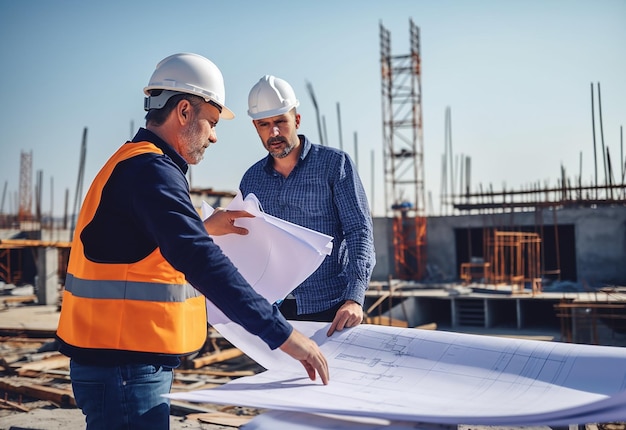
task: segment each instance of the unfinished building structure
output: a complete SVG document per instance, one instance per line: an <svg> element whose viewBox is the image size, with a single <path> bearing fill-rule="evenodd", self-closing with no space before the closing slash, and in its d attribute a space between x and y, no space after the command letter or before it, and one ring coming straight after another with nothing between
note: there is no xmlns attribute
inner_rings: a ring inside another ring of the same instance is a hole
<svg viewBox="0 0 626 430"><path fill-rule="evenodd" d="M465 168L455 181L451 151L447 154L450 183L440 196L445 215L425 215L421 90L420 30L410 20L410 52L405 55L391 55L390 32L380 24L383 137L387 217L374 219L377 261L372 280L383 289L371 291L372 303L386 303L387 309L411 295L413 304L404 303L403 319L410 319L410 326L433 322L446 326L473 325L491 327L500 323L520 328L529 324L543 324L558 327L560 318L564 340L576 340L572 330L581 315L599 315L586 325L596 327L599 321L618 327L626 316L623 303L626 299L626 217L625 160L620 159L616 170L603 140L596 148L594 85L591 85L594 154L601 154L594 161L596 171L594 183L584 185L580 176L569 178L562 167L557 186L551 187L535 184L516 190L471 189L469 177L470 159L461 160L460 166ZM464 284L473 294L457 296L433 291L440 285ZM599 116L601 122L600 88L598 83L597 88Z"/></svg>
<svg viewBox="0 0 626 430"><path fill-rule="evenodd" d="M395 277L402 279L421 279L424 275L424 270L426 259L426 232L423 135L422 121L420 32L418 27L410 19L410 53L401 55L391 55L391 33L380 24L380 40L382 95L383 139L385 186L385 205L389 217L393 220L392 233Z"/></svg>

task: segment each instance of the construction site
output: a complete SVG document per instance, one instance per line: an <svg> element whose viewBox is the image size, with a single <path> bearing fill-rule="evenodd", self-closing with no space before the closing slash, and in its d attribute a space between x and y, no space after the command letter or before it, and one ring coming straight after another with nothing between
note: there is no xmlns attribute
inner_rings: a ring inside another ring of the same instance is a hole
<svg viewBox="0 0 626 430"><path fill-rule="evenodd" d="M380 62L385 198L386 216L374 218L376 263L365 305L366 323L510 336L524 336L552 341L626 347L626 158L609 154L602 135L593 138L595 177L593 183L584 183L582 174L572 175L561 168L557 186L549 187L536 182L519 189L495 189L471 183L471 158L457 156L448 137L441 170L440 216L428 215L425 187L421 73L420 30L411 20L409 24L410 52L392 55L390 31L380 23ZM0 314L26 307L60 308L75 218L80 208L87 131L85 127L78 179L71 202L69 189L65 194L65 211L61 220L45 213L41 207L43 182L41 171L33 179L31 151L21 153L17 213L4 212L7 197L11 192L4 183L0 204ZM37 390L27 390L6 380L13 375L65 379L65 388L54 390L39 388L53 404L73 407L65 360L54 356L55 364L25 367L24 360L35 360L45 342L52 341L54 327L1 327L3 346L2 407L29 411L15 397L36 397ZM254 363L235 361L241 354L219 343L217 334L207 341L206 358L189 363L180 373L180 384L209 384L197 374L219 378L235 377L244 374L243 365L254 367ZM203 200L214 206L226 206L236 192L192 187L191 194L198 207ZM591 115L594 126L601 130L600 84L591 83ZM181 414L208 412L181 405ZM238 427L242 423L230 424L218 428Z"/></svg>

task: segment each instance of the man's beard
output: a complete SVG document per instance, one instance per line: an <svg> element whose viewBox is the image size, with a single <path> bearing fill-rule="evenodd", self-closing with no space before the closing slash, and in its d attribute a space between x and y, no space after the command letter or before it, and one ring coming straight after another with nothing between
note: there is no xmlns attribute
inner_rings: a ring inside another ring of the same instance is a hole
<svg viewBox="0 0 626 430"><path fill-rule="evenodd" d="M200 137L200 129L199 125L197 121L193 121L183 132L184 138L187 144L186 153L186 157L188 164L198 164L203 158L205 149L202 141Z"/></svg>
<svg viewBox="0 0 626 430"><path fill-rule="evenodd" d="M268 139L266 147L272 157L281 159L285 157L290 154L295 147L295 145L291 144L287 139L280 137L275 137ZM272 151L272 143L283 143L286 145L281 152Z"/></svg>

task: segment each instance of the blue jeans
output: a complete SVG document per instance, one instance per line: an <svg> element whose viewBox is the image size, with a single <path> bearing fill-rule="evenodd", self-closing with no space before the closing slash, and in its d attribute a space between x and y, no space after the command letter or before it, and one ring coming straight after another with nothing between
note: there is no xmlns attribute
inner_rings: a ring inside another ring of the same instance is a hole
<svg viewBox="0 0 626 430"><path fill-rule="evenodd" d="M169 429L170 419L170 403L168 398L161 396L170 392L173 379L172 368L143 364L136 364L106 367L80 364L71 359L70 366L70 375L76 403L86 417L87 430L140 429Z"/></svg>

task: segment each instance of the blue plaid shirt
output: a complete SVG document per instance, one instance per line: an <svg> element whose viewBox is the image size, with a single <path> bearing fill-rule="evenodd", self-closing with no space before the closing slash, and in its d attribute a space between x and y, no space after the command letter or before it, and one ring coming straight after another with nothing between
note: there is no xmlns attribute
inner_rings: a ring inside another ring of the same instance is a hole
<svg viewBox="0 0 626 430"><path fill-rule="evenodd" d="M251 193L257 196L265 212L282 219L317 231L333 237L333 250L316 271L292 292L296 299L299 315L324 311L346 300L351 300L363 304L375 262L372 220L366 195L357 171L350 157L341 150L312 143L303 135L299 135L302 147L300 158L292 173L286 178L274 170L271 154L257 162L248 169L241 180L240 189L244 197Z"/></svg>

